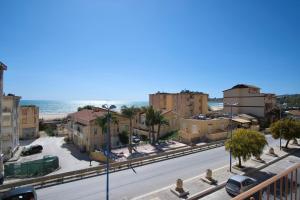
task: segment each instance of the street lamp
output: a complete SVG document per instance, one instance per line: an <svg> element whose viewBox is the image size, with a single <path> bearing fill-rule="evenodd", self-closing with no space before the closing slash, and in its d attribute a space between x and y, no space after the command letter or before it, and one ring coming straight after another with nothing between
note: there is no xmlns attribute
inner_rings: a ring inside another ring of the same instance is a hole
<svg viewBox="0 0 300 200"><path fill-rule="evenodd" d="M230 112L231 110L230 114L231 112L230 117L230 139L232 142L232 133L233 125L232 121L233 117L232 107L235 106L239 105L237 104L239 103L226 103L224 104L230 106ZM232 172L232 152L230 147L230 172Z"/></svg>
<svg viewBox="0 0 300 200"><path fill-rule="evenodd" d="M116 108L116 106L115 105L111 105L109 106L106 104L105 104L101 107L107 110L107 128L106 141L107 145L106 154L106 162L107 160L106 169L106 200L109 200L109 163L110 147L110 122L111 118L110 113L111 110Z"/></svg>

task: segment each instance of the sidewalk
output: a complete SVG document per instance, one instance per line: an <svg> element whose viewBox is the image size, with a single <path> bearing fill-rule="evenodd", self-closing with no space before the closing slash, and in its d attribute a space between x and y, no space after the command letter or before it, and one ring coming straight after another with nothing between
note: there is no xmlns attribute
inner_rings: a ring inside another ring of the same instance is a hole
<svg viewBox="0 0 300 200"><path fill-rule="evenodd" d="M288 156L290 154L284 151L280 151L278 147L273 148L278 157L274 157L266 154L266 151L261 157L265 162L263 163L255 161L251 159L246 162L242 162L243 166L246 166L246 169L242 171L232 168L232 172L229 172L229 165L213 170L212 177L218 182L214 185L211 185L201 180L201 177L205 177L206 174L202 174L196 177L189 179L183 181L183 188L188 191L189 191L189 195L187 197L181 198L178 197L170 191L172 187L175 188L175 184L176 180L174 180L174 185L170 185L166 187L138 197L134 198L134 200L170 200L187 199L191 199L194 197L202 197L211 193L223 187L226 183L229 177L235 174L243 175L243 174L252 172L255 170L259 170L272 164ZM300 146L294 146L290 145L290 149L294 148L295 149L300 149Z"/></svg>

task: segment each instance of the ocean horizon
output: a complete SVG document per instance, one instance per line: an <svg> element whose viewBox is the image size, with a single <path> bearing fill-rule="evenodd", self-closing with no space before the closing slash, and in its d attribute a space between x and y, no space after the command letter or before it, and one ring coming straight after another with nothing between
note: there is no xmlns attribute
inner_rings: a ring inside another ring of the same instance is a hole
<svg viewBox="0 0 300 200"><path fill-rule="evenodd" d="M22 105L34 105L38 107L39 107L39 111L41 116L45 116L64 115L69 114L77 111L78 107L82 107L86 105L90 105L100 107L104 104L109 104L109 105L113 104L117 106L116 110L118 111L120 110L122 105L131 106L133 105L137 107L146 106L148 105L148 101L129 101L107 100L85 100L71 101L49 100L21 100L20 103ZM209 106L218 107L223 107L223 103L213 102L208 102Z"/></svg>

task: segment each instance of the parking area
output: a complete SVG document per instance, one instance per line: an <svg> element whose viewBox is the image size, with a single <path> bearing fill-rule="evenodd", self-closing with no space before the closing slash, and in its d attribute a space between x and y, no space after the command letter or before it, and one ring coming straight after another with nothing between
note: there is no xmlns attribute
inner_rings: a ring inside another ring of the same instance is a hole
<svg viewBox="0 0 300 200"><path fill-rule="evenodd" d="M64 137L49 137L43 134L40 138L33 140L26 140L20 141L21 147L29 145L43 145L43 152L27 156L22 156L15 162L23 162L30 161L43 158L43 156L47 155L58 156L59 158L60 169L52 173L51 174L77 170L89 167L90 165L90 160L88 154L82 153L72 144L68 144L64 142ZM97 166L100 164L95 161L91 161L92 166Z"/></svg>

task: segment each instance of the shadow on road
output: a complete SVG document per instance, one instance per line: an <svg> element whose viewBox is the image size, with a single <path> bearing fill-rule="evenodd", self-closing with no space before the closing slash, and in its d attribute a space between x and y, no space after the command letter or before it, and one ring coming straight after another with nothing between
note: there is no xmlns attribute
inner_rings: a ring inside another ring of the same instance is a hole
<svg viewBox="0 0 300 200"><path fill-rule="evenodd" d="M73 144L70 143L68 144L65 143L61 145L61 147L67 149L71 154L73 156L77 159L79 160L90 161L90 159L88 155L88 154L80 152L78 148Z"/></svg>

